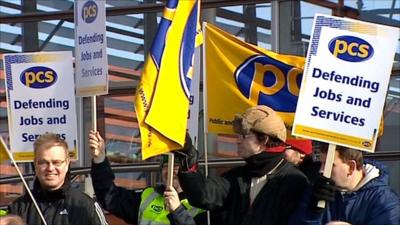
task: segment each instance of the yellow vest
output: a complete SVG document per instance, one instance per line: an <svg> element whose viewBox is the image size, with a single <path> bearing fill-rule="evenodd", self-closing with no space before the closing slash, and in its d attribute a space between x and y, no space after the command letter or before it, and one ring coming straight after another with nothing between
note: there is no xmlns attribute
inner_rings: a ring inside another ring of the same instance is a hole
<svg viewBox="0 0 400 225"><path fill-rule="evenodd" d="M167 217L170 212L166 209L164 197L157 192L156 192L154 188L150 187L144 190L141 196L141 202L139 210L138 221L138 225L168 225L171 223ZM187 199L182 199L181 203L188 211L193 218L200 213L204 212L204 210L196 208L190 205Z"/></svg>
<svg viewBox="0 0 400 225"><path fill-rule="evenodd" d="M8 214L7 211L3 210L0 209L0 216L6 216Z"/></svg>

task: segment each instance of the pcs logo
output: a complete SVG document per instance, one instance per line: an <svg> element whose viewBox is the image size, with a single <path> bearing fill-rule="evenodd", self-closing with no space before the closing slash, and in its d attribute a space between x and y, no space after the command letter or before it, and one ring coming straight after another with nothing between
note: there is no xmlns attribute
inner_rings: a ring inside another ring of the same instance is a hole
<svg viewBox="0 0 400 225"><path fill-rule="evenodd" d="M87 23L91 23L96 19L98 10L98 6L97 5L94 1L90 0L83 5L83 6L81 15L83 20Z"/></svg>
<svg viewBox="0 0 400 225"><path fill-rule="evenodd" d="M35 67L31 67L25 70L21 73L20 78L21 83L30 88L40 89L49 87L53 85L57 80L57 75L55 71L47 67L41 66L37 66Z"/></svg>
<svg viewBox="0 0 400 225"><path fill-rule="evenodd" d="M254 104L259 105L267 105L273 109L280 112L295 112L303 70L299 68L289 65L264 55L256 55L250 57L241 64L234 73L236 84L242 95Z"/></svg>
<svg viewBox="0 0 400 225"><path fill-rule="evenodd" d="M373 56L374 50L372 46L366 41L360 38L352 36L340 36L331 40L328 45L329 51L336 57L342 60L352 62L361 62L366 60Z"/></svg>

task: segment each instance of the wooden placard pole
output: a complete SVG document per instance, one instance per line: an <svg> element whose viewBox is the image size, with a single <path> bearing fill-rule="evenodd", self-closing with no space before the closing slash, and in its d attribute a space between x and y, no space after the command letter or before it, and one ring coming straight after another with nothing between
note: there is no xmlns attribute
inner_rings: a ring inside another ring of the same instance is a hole
<svg viewBox="0 0 400 225"><path fill-rule="evenodd" d="M335 155L336 147L336 145L334 144L329 144L327 155L324 167L323 176L327 178L331 178L332 168ZM323 200L319 200L317 204L317 207L320 208L325 208L326 204L327 203Z"/></svg>
<svg viewBox="0 0 400 225"><path fill-rule="evenodd" d="M168 165L167 182L167 187L173 187L173 183L174 169L174 156L175 156L172 152L168 153Z"/></svg>
<svg viewBox="0 0 400 225"><path fill-rule="evenodd" d="M96 132L97 130L97 109L96 96L91 96L91 104L92 108L91 112L92 116L92 130Z"/></svg>

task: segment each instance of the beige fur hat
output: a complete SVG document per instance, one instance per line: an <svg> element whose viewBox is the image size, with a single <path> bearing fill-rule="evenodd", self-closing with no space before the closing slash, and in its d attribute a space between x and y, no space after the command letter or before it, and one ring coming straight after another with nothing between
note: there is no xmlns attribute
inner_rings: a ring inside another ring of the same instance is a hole
<svg viewBox="0 0 400 225"><path fill-rule="evenodd" d="M279 115L272 109L266 106L262 105L258 105L247 109L245 113L236 115L233 122L233 126L235 133L242 134L248 134L251 130L262 133L266 134L271 137L274 137L284 142L286 141L286 128L283 121Z"/></svg>

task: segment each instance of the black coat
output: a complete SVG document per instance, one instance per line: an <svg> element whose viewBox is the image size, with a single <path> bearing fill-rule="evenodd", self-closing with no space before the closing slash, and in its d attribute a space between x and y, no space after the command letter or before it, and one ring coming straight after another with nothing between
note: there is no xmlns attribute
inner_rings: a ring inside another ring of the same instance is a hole
<svg viewBox="0 0 400 225"><path fill-rule="evenodd" d="M107 223L103 213L99 205L91 198L78 189L71 187L67 182L61 189L51 192L47 192L42 189L38 181L36 179L32 193L35 198L48 225L106 225ZM39 215L28 193L15 200L10 207L10 214L14 214L18 215L29 225L39 225L43 224Z"/></svg>
<svg viewBox="0 0 400 225"><path fill-rule="evenodd" d="M205 209L210 210L212 215L218 222L212 222L213 224L246 225L280 225L287 224L289 217L297 205L299 200L308 181L304 174L297 169L294 165L286 161L284 161L275 172L268 176L267 182L256 197L251 207L249 194L251 181L252 177L245 166L234 168L228 171L221 176L214 177L210 176L206 179L202 173L198 172L193 173L187 172L180 172L179 177L183 189L187 195L189 200L193 206Z"/></svg>

